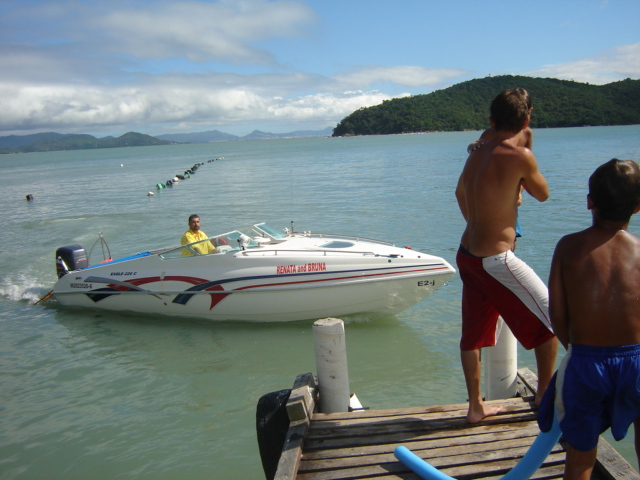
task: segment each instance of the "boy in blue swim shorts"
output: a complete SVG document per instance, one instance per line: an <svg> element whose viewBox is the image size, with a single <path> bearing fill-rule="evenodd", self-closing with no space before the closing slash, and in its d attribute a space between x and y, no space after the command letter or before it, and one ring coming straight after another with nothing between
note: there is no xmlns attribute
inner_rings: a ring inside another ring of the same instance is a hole
<svg viewBox="0 0 640 480"><path fill-rule="evenodd" d="M554 331L567 351L554 381L547 390L540 407L539 424L543 431L549 430L554 405L561 430L568 444L564 479L589 479L596 460L598 436L609 427L615 440L623 439L630 425L634 423L636 452L640 453L640 281L640 240L627 231L631 215L640 211L640 168L635 161L614 159L597 168L590 178L587 208L592 211L593 222L591 228L563 237L557 244L553 258L549 281L549 311Z"/></svg>

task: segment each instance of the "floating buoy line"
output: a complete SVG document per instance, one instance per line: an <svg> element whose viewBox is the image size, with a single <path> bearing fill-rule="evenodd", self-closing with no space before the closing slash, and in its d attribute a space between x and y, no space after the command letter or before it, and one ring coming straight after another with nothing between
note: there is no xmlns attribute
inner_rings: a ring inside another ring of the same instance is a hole
<svg viewBox="0 0 640 480"><path fill-rule="evenodd" d="M172 187L177 184L182 180L189 179L205 162L200 162L195 164L190 168L186 170L182 174L178 174L164 182L159 182L155 185L157 190L161 190L170 187ZM217 158L208 160L207 163L210 163L216 161L223 160L225 157L219 157ZM153 191L149 191L146 195L150 197L155 195Z"/></svg>

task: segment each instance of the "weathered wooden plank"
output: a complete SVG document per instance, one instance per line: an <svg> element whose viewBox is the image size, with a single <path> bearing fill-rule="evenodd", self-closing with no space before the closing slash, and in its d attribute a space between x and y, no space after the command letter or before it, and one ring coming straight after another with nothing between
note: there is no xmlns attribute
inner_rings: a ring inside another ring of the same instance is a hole
<svg viewBox="0 0 640 480"><path fill-rule="evenodd" d="M451 467L442 467L441 471L446 474L459 479L470 476L477 477L479 473L485 476L493 476L496 474L505 474L517 464L518 459L512 459L508 460L504 460L487 463L480 462L475 464L470 464ZM564 464L565 456L564 452L553 453L546 458L545 465L559 465Z"/></svg>
<svg viewBox="0 0 640 480"><path fill-rule="evenodd" d="M318 448L341 448L362 446L370 444L374 441L374 437L381 437L390 439L386 443L393 441L399 441L412 438L432 432L443 437L459 435L459 431L466 431L462 426L454 427L451 423L441 422L435 422L431 425L414 424L409 429L407 426L389 425L364 426L360 429L345 429L327 430L321 435L309 435L307 439L307 450L314 450ZM527 427L525 423L535 421L535 416L531 415L525 418L505 420L504 424L510 424L514 430ZM492 423L485 426L490 430L491 428L502 429L504 425ZM479 430L472 430L467 434L472 435L483 433Z"/></svg>
<svg viewBox="0 0 640 480"><path fill-rule="evenodd" d="M564 472L564 462L549 466L544 465L535 472L530 478L530 480L539 480L543 479L547 480L558 479L562 479ZM497 475L483 476L481 480L498 480L502 478L503 474ZM600 480L598 479L592 478L592 480Z"/></svg>
<svg viewBox="0 0 640 480"><path fill-rule="evenodd" d="M556 465L548 467L542 467L535 472L530 478L530 480L561 480L563 477L564 465ZM398 474L392 475L374 476L375 480L422 480L419 476L411 472L399 472ZM459 477L459 480L473 479L484 480L500 480L503 476L502 472L500 475L468 475ZM591 480L602 480L601 478L592 476Z"/></svg>
<svg viewBox="0 0 640 480"><path fill-rule="evenodd" d="M349 419L325 419L322 421L317 418L319 414L314 414L314 423L310 433L330 428L336 428L352 426L358 427L363 425L378 424L384 425L398 423L405 423L408 421L419 421L428 423L432 421L443 422L451 422L455 425L468 425L466 418L467 409L463 411L459 410L438 413L428 412L419 412L407 414L402 414L390 416L373 416ZM535 413L530 405L520 402L520 404L502 404L503 410L501 413L495 416L486 417L482 423L500 423L512 416L525 415L535 415Z"/></svg>
<svg viewBox="0 0 640 480"><path fill-rule="evenodd" d="M498 460L517 460L524 455L534 441L534 436L522 439L508 439L487 444L452 446L443 446L435 448L425 449L410 448L415 454L428 460L433 466L450 466L474 463L480 461L486 463ZM305 456L300 463L299 472L317 471L362 466L373 464L393 462L395 458L392 451L379 454L352 456L346 456L324 459L309 459ZM563 449L558 444L553 451L562 453Z"/></svg>
<svg viewBox="0 0 640 480"><path fill-rule="evenodd" d="M409 473L408 469L398 461L383 464L371 465L364 467L348 468L330 471L312 472L300 472L297 477L297 480L356 480L362 478L373 478L371 477L393 474L395 475L400 474Z"/></svg>
<svg viewBox="0 0 640 480"><path fill-rule="evenodd" d="M442 439L452 439L458 437L492 434L498 435L502 432L517 432L530 428L535 422L528 422L497 424L480 424L472 426L466 423L467 427L453 430L427 430L423 429L410 432L406 432L401 430L388 432L381 434L376 433L359 437L355 435L347 438L307 438L305 449L306 454L312 454L317 451L339 448L356 448L379 444L400 444L411 441Z"/></svg>
<svg viewBox="0 0 640 480"><path fill-rule="evenodd" d="M533 395L537 392L538 386L538 377L528 368L518 369L517 376L519 382L523 384L526 395Z"/></svg>
<svg viewBox="0 0 640 480"><path fill-rule="evenodd" d="M622 478L632 480L640 480L640 474L623 458L617 452L604 438L600 437L598 444L598 450L596 468L599 472L607 480L618 480Z"/></svg>
<svg viewBox="0 0 640 480"><path fill-rule="evenodd" d="M399 416L399 417L433 413L432 414L441 415L456 412L455 415L462 416L466 416L468 408L468 403L463 403L459 404L454 404L426 407L414 407L393 409L377 410L373 409L353 412L321 413L314 414L314 423L332 422L343 420L349 422L357 422L358 420L383 418ZM502 405L505 409L524 410L535 405L526 399L516 398L488 401L487 405Z"/></svg>
<svg viewBox="0 0 640 480"><path fill-rule="evenodd" d="M334 413L316 413L314 417L314 423L322 424L327 423L356 423L374 419L381 420L392 419L396 417L401 417L421 415L427 417L465 417L468 410L468 404L458 404L456 405L449 405L438 408L416 408L385 410L366 410L349 413L342 412ZM488 401L486 405L501 405L505 410L514 412L525 411L535 408L534 402L527 402L518 397L510 399Z"/></svg>
<svg viewBox="0 0 640 480"><path fill-rule="evenodd" d="M297 478L299 480L342 480L366 478L415 478L407 468L399 461L376 464L359 467L313 472L300 472ZM474 478L481 478L493 476L501 476L507 473L518 461L511 459L501 461L477 463L452 467L439 468L442 472L459 480ZM557 453L549 456L543 468L562 466L564 459L564 453ZM533 478L543 478L537 474Z"/></svg>
<svg viewBox="0 0 640 480"><path fill-rule="evenodd" d="M419 416L410 416L402 418L395 418L392 420L374 421L352 424L331 425L327 424L321 426L314 424L310 429L309 436L311 437L331 435L335 432L348 432L362 430L373 430L380 429L380 431L390 430L405 431L417 430L428 431L443 429L449 429L453 430L466 429L469 425L464 417L444 418L422 418ZM514 414L506 413L502 415L484 418L482 425L497 425L507 423L516 423L530 421L536 421L536 413L532 411L526 412L518 412Z"/></svg>
<svg viewBox="0 0 640 480"><path fill-rule="evenodd" d="M409 431L410 430L425 430L423 431L442 429L466 429L469 425L464 416L449 417L445 418L429 417L424 417L417 415L412 416L398 417L386 420L376 420L372 419L364 422L332 424L325 423L321 425L314 423L311 427L309 433L310 437L321 436L325 436L334 432L338 432L342 431L347 432L363 429L374 430L374 429L393 430L393 429ZM507 423L516 423L526 421L536 421L537 417L535 412L528 410L529 411L509 412L505 412L498 416L486 417L481 424L485 425L497 425Z"/></svg>
<svg viewBox="0 0 640 480"><path fill-rule="evenodd" d="M307 418L291 423L289 429L278 465L277 471L274 480L289 480L294 479L297 473L300 460L302 453L302 448L304 440L304 436L309 424L310 420Z"/></svg>
<svg viewBox="0 0 640 480"><path fill-rule="evenodd" d="M437 448L443 446L457 446L483 442L486 443L498 441L507 436L514 439L535 437L539 431L537 425L529 422L526 427L514 431L511 426L505 425L492 431L481 427L483 433L477 433L473 435L457 434L446 435L441 432L436 432L411 438L402 438L395 442L389 441L389 437L376 437L365 445L354 447L341 447L335 445L331 448L312 450L305 448L304 458L308 460L349 456L368 455L380 453L391 452L398 446L403 445L410 449L418 449Z"/></svg>
<svg viewBox="0 0 640 480"><path fill-rule="evenodd" d="M305 418L306 417L311 417L315 406L314 390L307 385L305 385L297 388L292 389L289 400L286 406L288 416L290 421L297 421Z"/></svg>
<svg viewBox="0 0 640 480"><path fill-rule="evenodd" d="M287 409L289 413L289 403L299 402L300 390L305 389L310 390L310 404L304 407L306 414L302 418L290 422L289 429L287 433L278 465L274 480L290 480L294 479L297 473L305 437L311 422L311 418L317 394L317 390L315 385L315 381L311 373L305 373L297 376L293 386L292 392L297 391L297 397L289 398L287 405Z"/></svg>

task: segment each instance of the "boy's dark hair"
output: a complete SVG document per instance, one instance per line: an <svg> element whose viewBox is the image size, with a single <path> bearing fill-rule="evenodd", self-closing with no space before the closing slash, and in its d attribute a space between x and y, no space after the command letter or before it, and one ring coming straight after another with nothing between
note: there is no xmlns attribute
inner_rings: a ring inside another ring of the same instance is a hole
<svg viewBox="0 0 640 480"><path fill-rule="evenodd" d="M189 224L193 219L198 218L200 218L199 215L195 214L193 214L189 216L188 220Z"/></svg>
<svg viewBox="0 0 640 480"><path fill-rule="evenodd" d="M519 87L514 89L513 89L516 93L522 96L522 97L525 101L527 105L527 107L530 111L533 108L532 105L531 97L527 90L523 88Z"/></svg>
<svg viewBox="0 0 640 480"><path fill-rule="evenodd" d="M615 158L596 168L589 180L589 192L593 205L601 219L612 221L628 221L636 208L640 205L640 167L634 160L619 160Z"/></svg>
<svg viewBox="0 0 640 480"><path fill-rule="evenodd" d="M492 102L490 108L491 117L494 122L494 126L496 131L502 130L517 133L523 129L531 107L531 101L528 92L522 88L515 88L506 90L497 95Z"/></svg>

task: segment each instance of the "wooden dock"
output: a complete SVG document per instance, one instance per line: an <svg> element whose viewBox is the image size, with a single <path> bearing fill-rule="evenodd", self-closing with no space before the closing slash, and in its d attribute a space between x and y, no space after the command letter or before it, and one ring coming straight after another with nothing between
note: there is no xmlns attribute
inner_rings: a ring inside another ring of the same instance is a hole
<svg viewBox="0 0 640 480"><path fill-rule="evenodd" d="M420 480L417 476L395 458L392 451L398 446L403 445L444 473L458 479L498 479L508 472L526 452L539 432L536 420L536 409L533 398L538 379L527 369L518 371L518 397L488 403L500 403L504 408L501 414L488 418L476 425L469 425L465 420L468 404L459 404L384 410L366 410L344 413L322 414L313 412L317 395L315 380L310 373L298 376L286 405L290 422L275 475L275 480L329 480L366 479L389 480L395 479ZM604 439L600 438L597 464L591 479L623 479L640 480L640 475ZM560 441L554 448L543 464L531 479L562 479L566 451Z"/></svg>

